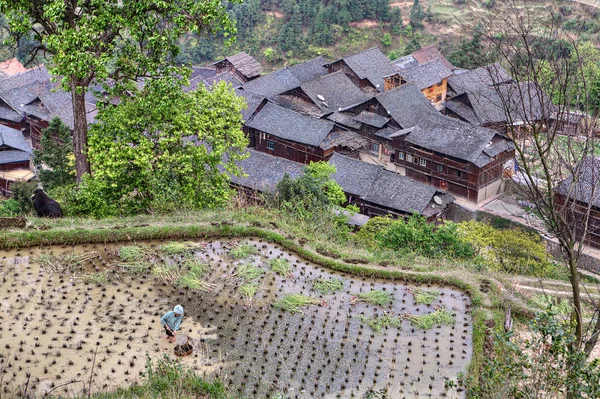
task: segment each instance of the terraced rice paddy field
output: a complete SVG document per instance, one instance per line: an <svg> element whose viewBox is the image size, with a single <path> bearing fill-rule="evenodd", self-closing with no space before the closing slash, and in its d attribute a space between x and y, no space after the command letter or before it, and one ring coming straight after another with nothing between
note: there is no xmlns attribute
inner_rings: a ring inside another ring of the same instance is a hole
<svg viewBox="0 0 600 399"><path fill-rule="evenodd" d="M133 383L144 370L147 358L156 359L165 355L174 356L174 345L166 340L159 318L178 303L186 309L181 332L189 337L195 352L179 360L208 378L219 377L235 397L270 398L278 394L291 398L359 398L385 391L388 398L419 397L464 397L455 386L458 374L465 371L471 356L471 322L469 297L462 292L445 287L407 285L396 282L335 273L311 264L278 247L259 240L199 242L149 242L134 244L27 249L4 254L0 264L0 365L2 392L15 394L27 390L27 394L73 396L89 391L100 392Z"/></svg>

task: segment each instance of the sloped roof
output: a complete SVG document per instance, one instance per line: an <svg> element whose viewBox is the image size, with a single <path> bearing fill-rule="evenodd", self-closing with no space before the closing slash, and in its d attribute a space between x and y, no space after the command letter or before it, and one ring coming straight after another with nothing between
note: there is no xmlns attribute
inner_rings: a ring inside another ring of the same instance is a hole
<svg viewBox="0 0 600 399"><path fill-rule="evenodd" d="M382 128L390 119L372 112L364 110L358 115L354 117L354 120L361 123L378 128Z"/></svg>
<svg viewBox="0 0 600 399"><path fill-rule="evenodd" d="M343 110L349 107L361 104L371 99L371 96L361 91L341 70L334 73L326 75L318 79L302 84L300 87L321 110L326 113L334 112ZM323 96L324 101L318 97Z"/></svg>
<svg viewBox="0 0 600 399"><path fill-rule="evenodd" d="M355 122L354 117L351 113L345 112L335 112L330 115L326 118L340 125L354 129L359 129L361 126L360 122Z"/></svg>
<svg viewBox="0 0 600 399"><path fill-rule="evenodd" d="M421 118L438 113L431 103L415 85L407 84L398 88L392 89L378 95L376 98L380 104L384 107L391 117L403 128L408 128L416 125Z"/></svg>
<svg viewBox="0 0 600 399"><path fill-rule="evenodd" d="M466 121L470 123L477 124L481 124L477 116L472 108L462 102L457 98L452 98L454 99L446 100L445 105L446 109L453 112L462 118Z"/></svg>
<svg viewBox="0 0 600 399"><path fill-rule="evenodd" d="M0 63L0 76L11 76L29 71L17 58L12 58Z"/></svg>
<svg viewBox="0 0 600 399"><path fill-rule="evenodd" d="M317 57L305 62L288 67L289 71L302 83L304 83L312 81L327 74L329 72L325 66L327 63L321 55Z"/></svg>
<svg viewBox="0 0 600 399"><path fill-rule="evenodd" d="M5 151L0 151L0 164L6 164L20 162L28 161L32 158L32 154L27 152L16 150L9 150Z"/></svg>
<svg viewBox="0 0 600 399"><path fill-rule="evenodd" d="M254 116L246 125L247 126L283 139L314 146L319 146L334 127L334 123L326 120L309 117L272 103L267 103L259 113Z"/></svg>
<svg viewBox="0 0 600 399"><path fill-rule="evenodd" d="M384 84L383 77L389 76L397 72L387 56L380 51L378 47L374 47L365 51L349 56L343 58L343 60L350 69L361 79L367 79L376 87L381 91L383 91Z"/></svg>
<svg viewBox="0 0 600 399"><path fill-rule="evenodd" d="M496 132L490 129L463 122L456 119L441 115L435 117L423 118L406 137L405 141L419 147L465 161L473 163L478 163L478 166L482 166L491 160L485 157L481 158L482 154L487 156L484 151L488 147L495 137L499 137Z"/></svg>
<svg viewBox="0 0 600 399"><path fill-rule="evenodd" d="M284 68L245 83L242 87L242 89L262 96L266 98L270 99L277 95L299 87L300 87L301 83L289 70Z"/></svg>
<svg viewBox="0 0 600 399"><path fill-rule="evenodd" d="M258 61L248 54L244 52L240 52L240 53L230 56L222 60L215 63L215 65L226 60L232 64L235 69L248 79L252 79L261 75L263 69L262 66Z"/></svg>
<svg viewBox="0 0 600 399"><path fill-rule="evenodd" d="M248 92L239 89L235 89L236 95L241 96L245 98L247 103L247 108L241 111L242 115L244 121L248 121L254 114L262 102L266 100L264 97Z"/></svg>
<svg viewBox="0 0 600 399"><path fill-rule="evenodd" d="M21 131L2 125L0 125L0 147L6 146L12 149L23 151L28 153L32 151L31 145L26 141Z"/></svg>
<svg viewBox="0 0 600 399"><path fill-rule="evenodd" d="M415 211L422 214L438 191L436 188L418 182L410 178L386 170L381 166L368 163L336 153L330 158L329 163L336 166L336 173L332 176L347 194L358 196L368 202L405 213L411 213Z"/></svg>
<svg viewBox="0 0 600 399"><path fill-rule="evenodd" d="M439 83L444 79L452 75L452 71L448 68L441 59L437 58L429 62L423 63L404 69L399 70L399 73L407 82L415 84L420 90L427 88Z"/></svg>
<svg viewBox="0 0 600 399"><path fill-rule="evenodd" d="M561 194L571 199L600 208L600 178L600 158L589 157L585 157L574 169L575 176L572 175L558 184L556 191Z"/></svg>
<svg viewBox="0 0 600 399"><path fill-rule="evenodd" d="M448 80L448 84L453 91L457 94L468 92L474 92L483 89L487 89L491 86L500 84L511 83L513 80L509 73L499 64L495 63L490 65L452 75Z"/></svg>
<svg viewBox="0 0 600 399"><path fill-rule="evenodd" d="M237 165L240 166L247 177L233 176L230 177L232 183L261 192L271 192L275 190L277 184L287 172L293 178L297 178L303 174L304 165L283 158L277 157L261 152L252 149L248 149L250 156L246 159L238 162Z"/></svg>
<svg viewBox="0 0 600 399"><path fill-rule="evenodd" d="M416 51L411 54L414 59L419 63L426 63L437 59L441 61L449 70L453 70L454 67L444 56L437 48L435 45L431 45L422 48Z"/></svg>

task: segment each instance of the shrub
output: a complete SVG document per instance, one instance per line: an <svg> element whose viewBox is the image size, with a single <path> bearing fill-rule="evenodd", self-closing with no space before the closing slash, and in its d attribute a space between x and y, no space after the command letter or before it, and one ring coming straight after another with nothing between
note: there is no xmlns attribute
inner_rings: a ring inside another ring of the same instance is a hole
<svg viewBox="0 0 600 399"><path fill-rule="evenodd" d="M386 33L382 36L381 41L381 42L385 47L391 46L392 42L392 38L390 34L391 33Z"/></svg>
<svg viewBox="0 0 600 399"><path fill-rule="evenodd" d="M19 204L14 198L11 198L0 202L0 217L10 217L19 215L21 211Z"/></svg>
<svg viewBox="0 0 600 399"><path fill-rule="evenodd" d="M31 199L34 190L37 189L38 185L36 181L32 181L28 182L18 182L11 186L11 189L13 193L13 198L18 204L21 213L26 214L32 213L34 209Z"/></svg>
<svg viewBox="0 0 600 399"><path fill-rule="evenodd" d="M356 235L358 241L370 248L374 248L378 247L377 235L388 229L394 222L394 219L388 216L382 217L377 216L372 218L365 224L359 230Z"/></svg>

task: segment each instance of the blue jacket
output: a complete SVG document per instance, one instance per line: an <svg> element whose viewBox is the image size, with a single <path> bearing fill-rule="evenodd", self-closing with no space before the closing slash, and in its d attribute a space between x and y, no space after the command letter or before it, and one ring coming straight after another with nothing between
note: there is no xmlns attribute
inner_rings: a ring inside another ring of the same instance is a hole
<svg viewBox="0 0 600 399"><path fill-rule="evenodd" d="M183 314L179 315L179 317L176 317L174 312L172 311L167 311L169 312L165 313L161 319L161 323L164 327L164 325L168 325L171 330L176 331L180 329L181 321L182 323Z"/></svg>

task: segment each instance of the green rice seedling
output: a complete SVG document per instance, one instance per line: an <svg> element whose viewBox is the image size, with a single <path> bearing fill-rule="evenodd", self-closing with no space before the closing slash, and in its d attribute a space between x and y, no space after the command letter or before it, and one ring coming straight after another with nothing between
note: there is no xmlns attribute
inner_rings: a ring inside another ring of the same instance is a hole
<svg viewBox="0 0 600 399"><path fill-rule="evenodd" d="M252 301L258 290L260 285L258 282L247 282L238 287L238 291L244 298L245 303L249 306L252 302Z"/></svg>
<svg viewBox="0 0 600 399"><path fill-rule="evenodd" d="M147 250L144 246L132 245L130 246L123 246L119 248L119 258L124 262L139 262L143 260L145 256Z"/></svg>
<svg viewBox="0 0 600 399"><path fill-rule="evenodd" d="M356 301L368 303L374 305L380 306L384 306L392 304L394 300L393 294L385 291L377 290L371 291L357 294Z"/></svg>
<svg viewBox="0 0 600 399"><path fill-rule="evenodd" d="M193 290L208 291L212 290L214 286L204 281L192 274L188 273L179 277L176 282L176 285L181 288L188 288Z"/></svg>
<svg viewBox="0 0 600 399"><path fill-rule="evenodd" d="M252 245L248 244L240 244L230 249L229 253L230 257L237 260L240 259L245 259L257 253L258 251L256 247Z"/></svg>
<svg viewBox="0 0 600 399"><path fill-rule="evenodd" d="M147 272L150 268L149 264L143 261L134 261L132 262L124 262L119 264L119 266L124 272L136 274L143 274Z"/></svg>
<svg viewBox="0 0 600 399"><path fill-rule="evenodd" d="M170 265L165 263L159 263L154 265L153 264L151 271L154 276L161 279L165 284L170 285L174 284L178 280L181 275L181 270L178 266L174 265Z"/></svg>
<svg viewBox="0 0 600 399"><path fill-rule="evenodd" d="M393 316L386 314L382 316L371 316L373 317L360 316L359 319L362 323L367 324L374 332L379 333L382 328L390 326L390 327L401 328L401 323L402 321L400 317Z"/></svg>
<svg viewBox="0 0 600 399"><path fill-rule="evenodd" d="M339 291L343 290L343 281L339 279L329 279L319 278L313 281L313 289L323 294L332 294Z"/></svg>
<svg viewBox="0 0 600 399"><path fill-rule="evenodd" d="M417 316L411 315L405 317L409 320L418 328L427 330L432 328L437 325L453 325L455 322L454 316L448 311L445 309L441 308L425 315L421 315Z"/></svg>
<svg viewBox="0 0 600 399"><path fill-rule="evenodd" d="M291 294L285 296L273 304L274 307L293 313L302 313L300 308L304 306L313 305L319 304L321 302L319 299L313 298L299 294Z"/></svg>
<svg viewBox="0 0 600 399"><path fill-rule="evenodd" d="M189 271L189 273L199 278L204 277L208 272L210 268L208 264L199 260L194 258L190 258L185 261L183 266Z"/></svg>
<svg viewBox="0 0 600 399"><path fill-rule="evenodd" d="M236 272L234 276L242 278L245 281L251 281L256 279L266 272L258 267L248 264L243 264L238 267Z"/></svg>
<svg viewBox="0 0 600 399"><path fill-rule="evenodd" d="M107 283L109 281L108 272L106 271L101 271L103 272L92 273L94 274L89 274L84 277L87 282L99 285Z"/></svg>
<svg viewBox="0 0 600 399"><path fill-rule="evenodd" d="M422 304L429 305L435 301L439 297L440 293L438 290L430 290L414 289L413 292L414 299L417 304Z"/></svg>
<svg viewBox="0 0 600 399"><path fill-rule="evenodd" d="M283 258L274 258L276 259L271 259L269 262L269 266L272 271L280 275L285 277L290 275L291 270L291 266L288 260Z"/></svg>
<svg viewBox="0 0 600 399"><path fill-rule="evenodd" d="M191 252L198 247L198 244L194 242L176 242L172 241L162 245L159 248L160 251L168 255L174 255L187 253Z"/></svg>

